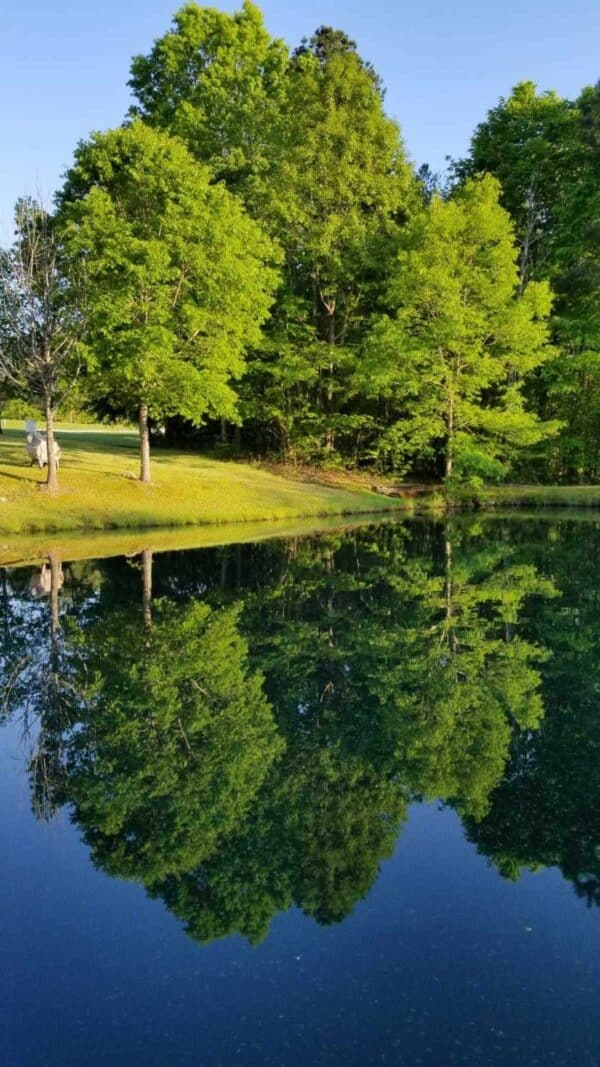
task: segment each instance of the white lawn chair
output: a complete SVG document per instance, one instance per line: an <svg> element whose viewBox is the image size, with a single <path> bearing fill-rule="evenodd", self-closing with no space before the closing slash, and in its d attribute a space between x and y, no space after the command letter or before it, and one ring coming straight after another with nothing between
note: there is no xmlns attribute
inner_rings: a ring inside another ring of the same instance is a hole
<svg viewBox="0 0 600 1067"><path fill-rule="evenodd" d="M25 449L31 461L31 465L37 463L39 469L43 469L47 464L48 460L48 450L46 434L38 429L34 420L26 420L26 427L27 432ZM55 440L54 445L54 454L56 459L57 469L60 465L61 449Z"/></svg>

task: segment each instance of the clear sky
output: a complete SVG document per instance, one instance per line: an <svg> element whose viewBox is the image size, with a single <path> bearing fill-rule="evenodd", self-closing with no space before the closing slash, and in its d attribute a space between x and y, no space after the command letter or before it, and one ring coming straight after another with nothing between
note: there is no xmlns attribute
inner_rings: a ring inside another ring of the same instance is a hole
<svg viewBox="0 0 600 1067"><path fill-rule="evenodd" d="M372 62L387 86L386 108L401 124L409 154L419 164L427 160L434 169L443 169L446 154L457 158L466 151L473 128L501 95L506 95L517 81L531 79L570 98L600 77L600 3L596 0L419 0L266 0L261 4L269 31L295 45L322 23L343 29L357 41L360 53ZM1 125L0 236L7 238L15 198L22 193L39 191L50 200L78 140L93 130L119 125L129 103L127 80L131 55L148 51L154 38L166 31L179 0L0 0L0 121ZM241 4L227 1L213 6L232 11Z"/></svg>

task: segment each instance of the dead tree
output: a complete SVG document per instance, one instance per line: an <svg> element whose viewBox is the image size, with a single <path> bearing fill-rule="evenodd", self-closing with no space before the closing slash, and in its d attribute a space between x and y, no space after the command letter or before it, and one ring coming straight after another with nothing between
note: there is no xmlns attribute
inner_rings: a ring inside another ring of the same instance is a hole
<svg viewBox="0 0 600 1067"><path fill-rule="evenodd" d="M55 491L58 485L54 429L56 413L77 380L81 366L81 339L84 321L83 264L67 264L56 220L37 201L27 198L17 202L15 214L15 239L11 248L0 250L0 379L10 384L18 394L42 407L45 416L48 460L46 490Z"/></svg>

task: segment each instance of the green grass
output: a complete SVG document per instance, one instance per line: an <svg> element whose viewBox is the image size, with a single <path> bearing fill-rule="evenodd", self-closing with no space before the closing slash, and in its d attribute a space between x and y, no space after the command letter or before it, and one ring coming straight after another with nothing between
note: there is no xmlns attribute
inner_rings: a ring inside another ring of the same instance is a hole
<svg viewBox="0 0 600 1067"><path fill-rule="evenodd" d="M600 486L512 485L502 485L502 486L486 488L484 495L484 505L492 507L527 507L531 508L544 507L563 507L578 508L585 507L594 508L600 506Z"/></svg>
<svg viewBox="0 0 600 1067"><path fill-rule="evenodd" d="M210 459L194 453L157 450L153 453L151 487L137 482L138 463L137 436L129 430L111 431L101 428L59 426L57 431L63 454L60 475L60 490L56 495L43 492L44 473L31 466L24 450L25 430L9 427L0 438L0 536L37 533L80 531L252 522L389 511L400 506L411 509L410 501L391 500L362 488L336 488L284 478L248 465Z"/></svg>

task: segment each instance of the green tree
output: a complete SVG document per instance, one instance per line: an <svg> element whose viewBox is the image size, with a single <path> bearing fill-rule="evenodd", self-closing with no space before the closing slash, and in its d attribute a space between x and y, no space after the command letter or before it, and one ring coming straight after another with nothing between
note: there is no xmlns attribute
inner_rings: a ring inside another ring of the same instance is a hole
<svg viewBox="0 0 600 1067"><path fill-rule="evenodd" d="M558 216L565 189L571 183L574 152L578 138L578 113L573 104L552 91L537 93L535 82L527 81L516 85L509 98L500 100L474 132L469 157L455 165L456 176L461 180L485 173L494 175L500 183L502 204L513 220L520 251L519 268L523 285L531 278L548 278L548 269L554 256L553 244L555 240Z"/></svg>
<svg viewBox="0 0 600 1067"><path fill-rule="evenodd" d="M84 258L88 282L87 339L93 359L92 369L102 388L126 414L137 413L140 428L141 480L150 481L148 418L181 414L198 424L209 414L236 419L236 396L231 381L242 374L246 347L259 342L261 325L267 317L275 283L274 248L255 223L246 216L239 202L221 186L211 185L209 171L199 166L180 142L137 121L129 127L98 134L79 146L61 198L65 237L72 254Z"/></svg>
<svg viewBox="0 0 600 1067"><path fill-rule="evenodd" d="M398 127L384 112L382 87L374 70L358 55L355 44L343 33L323 26L294 54L287 73L275 159L270 173L266 176L261 212L285 251L284 287L274 313L269 345L252 361L247 381L245 411L248 418L275 424L277 437L284 450L306 456L332 456L337 440L341 454L356 456L370 424L370 415L350 393L350 384L364 322L381 296L385 258L398 234L399 226L417 198L417 184L406 158Z"/></svg>
<svg viewBox="0 0 600 1067"><path fill-rule="evenodd" d="M361 758L349 757L338 751L308 744L287 751L282 760L274 765L253 805L237 831L204 863L180 878L169 877L152 889L184 923L188 934L203 942L238 932L254 944L264 939L274 915L295 905L324 925L342 921L367 894L377 876L381 860L390 856L407 810L407 795L403 785L371 770Z"/></svg>
<svg viewBox="0 0 600 1067"><path fill-rule="evenodd" d="M600 539L596 523L543 520L512 532L524 542L517 550L527 553L533 565L549 574L562 595L555 606L540 598L530 612L527 627L530 638L549 645L553 653L543 671L542 699L547 712L540 732L515 734L505 775L490 797L490 810L478 825L466 819L467 832L482 853L490 858L504 876L516 881L524 870L557 867L586 904L600 906L600 721L598 715L599 666L598 661L598 614L600 603Z"/></svg>
<svg viewBox="0 0 600 1067"><path fill-rule="evenodd" d="M554 92L538 93L532 81L517 85L508 99L501 99L475 131L469 157L455 166L455 175L460 180L481 173L493 174L501 182L501 201L512 217L519 246L520 283L523 287L529 279L549 280L555 293L552 326L555 356L525 384L534 407L543 418L558 418L565 424L562 433L537 452L541 476L573 480L596 480L600 469L600 270L598 257L600 220L599 86L585 88L577 101L567 101Z"/></svg>
<svg viewBox="0 0 600 1067"><path fill-rule="evenodd" d="M359 759L377 773L402 782L411 794L448 800L479 818L486 809L489 795L504 771L513 729L533 730L543 717L539 665L546 659L545 644L526 639L520 623L529 597L552 597L553 584L540 578L533 566L521 563L509 546L480 545L481 534L451 523L444 531L437 529L430 545L411 546L406 532L393 527L373 537L345 539L338 547L331 538L300 551L275 584L247 598L243 620L250 636L251 654L265 674L265 687L289 744L314 743Z"/></svg>
<svg viewBox="0 0 600 1067"><path fill-rule="evenodd" d="M272 39L265 29L260 9L246 0L239 11L232 15L193 3L186 4L174 15L173 28L157 40L148 56L137 55L132 61L130 85L138 102L132 109L132 114L181 138L197 160L209 165L212 176L251 203L255 183L269 168L273 152L273 130L277 123L281 84L288 62L288 49L282 41Z"/></svg>
<svg viewBox="0 0 600 1067"><path fill-rule="evenodd" d="M556 220L551 279L556 293L554 328L558 356L544 369L541 397L546 409L563 420L566 426L550 458L553 477L597 481L600 476L600 84L585 89L576 103L579 138L571 154L571 167L561 187L561 199L555 211Z"/></svg>
<svg viewBox="0 0 600 1067"><path fill-rule="evenodd" d="M367 451L366 440L377 432L370 408L348 392L364 321L380 296L386 252L418 191L396 124L384 114L381 82L344 33L323 26L290 57L282 43L268 37L257 9L247 3L233 16L188 4L176 17L174 28L156 42L149 56L134 59L131 84L139 101L134 113L182 137L195 157L240 197L285 251L283 281L265 340L253 349L241 388L244 435L259 448L280 449L292 457L332 457L337 443L340 453L353 459Z"/></svg>
<svg viewBox="0 0 600 1067"><path fill-rule="evenodd" d="M498 203L499 187L495 178L468 181L449 202L436 197L407 226L389 288L388 300L393 312L380 317L370 334L357 378L357 387L388 400L398 415L386 435L385 445L404 466L415 455L433 460L441 450L448 491L471 477L477 485L481 477L500 477L518 448L532 444L557 427L545 425L525 407L522 388L524 376L548 358L547 319L550 308L550 292L546 283L532 283L521 293L510 218Z"/></svg>

